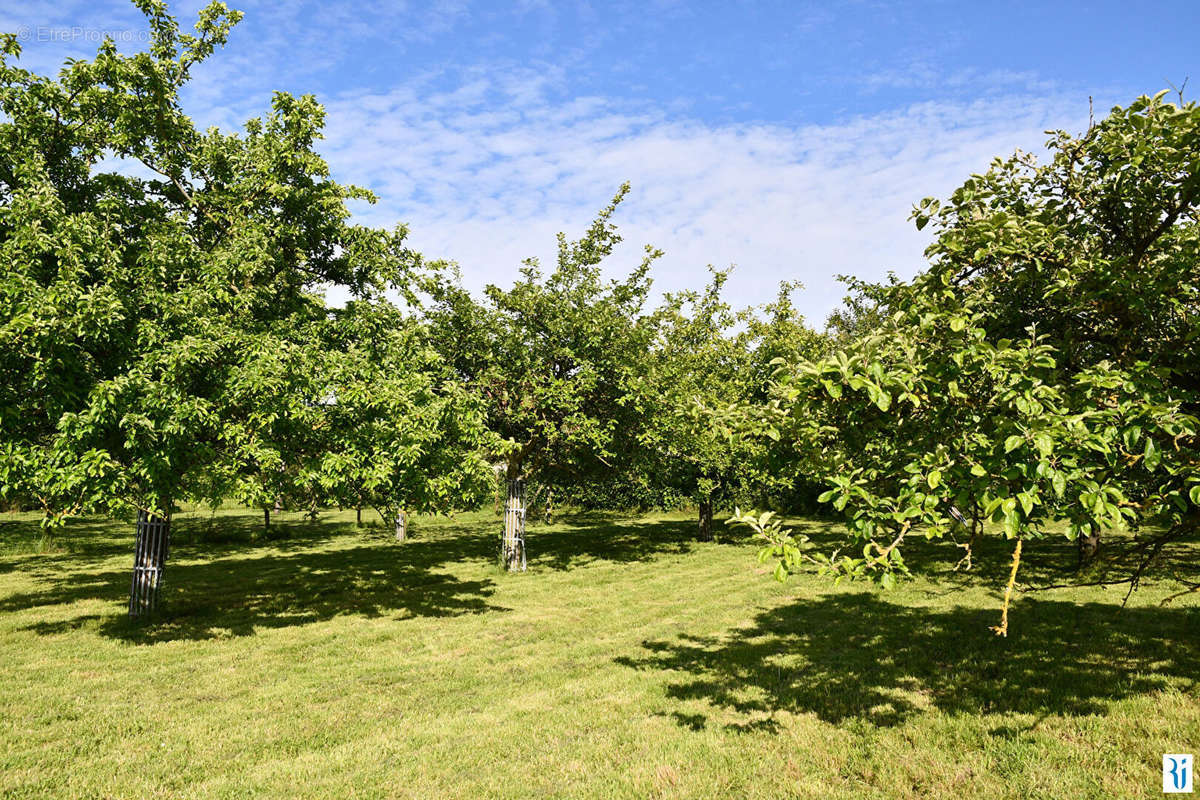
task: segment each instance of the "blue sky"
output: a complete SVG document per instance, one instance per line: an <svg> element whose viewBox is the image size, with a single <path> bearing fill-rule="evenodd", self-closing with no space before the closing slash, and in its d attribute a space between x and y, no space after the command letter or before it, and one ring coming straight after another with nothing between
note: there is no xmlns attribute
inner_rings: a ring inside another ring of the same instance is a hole
<svg viewBox="0 0 1200 800"><path fill-rule="evenodd" d="M1098 112L1190 77L1199 88L1200 2L1097 3L835 2L542 2L235 2L246 14L227 47L196 73L185 105L199 124L235 128L267 109L272 89L316 94L328 110L327 138L321 147L337 178L373 188L381 202L355 214L374 225L409 224L412 243L428 255L458 260L467 286L510 282L524 257L552 258L555 231L576 235L625 179L634 189L617 218L627 239L609 266L615 276L634 264L646 242L667 251L655 272L657 289L667 291L700 284L707 264L736 266L728 290L738 305L767 301L780 280L801 280L807 288L796 299L817 325L842 296L836 273L878 278L891 269L907 276L919 269L926 238L905 221L911 204L926 195L944 195L995 156L1041 148L1047 128L1081 129L1092 96ZM27 65L43 71L92 52L100 32L112 32L125 49L137 48L146 26L129 2L35 2L0 6L0 28L22 33ZM191 1L171 6L188 27L200 4Z"/></svg>

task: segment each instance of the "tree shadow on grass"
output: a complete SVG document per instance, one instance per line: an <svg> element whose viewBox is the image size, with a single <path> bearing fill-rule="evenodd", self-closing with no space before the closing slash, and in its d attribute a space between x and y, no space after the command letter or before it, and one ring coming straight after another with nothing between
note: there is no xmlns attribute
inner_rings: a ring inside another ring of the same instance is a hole
<svg viewBox="0 0 1200 800"><path fill-rule="evenodd" d="M252 555L245 551L197 563L195 548L177 548L166 567L159 611L146 621L130 621L121 613L105 616L100 625L101 634L142 643L179 639L200 639L253 634L256 630L306 624L343 615L413 617L440 617L508 610L488 602L495 589L493 580L465 580L431 569L454 555L464 556L473 549L471 540L445 540L394 547L370 543L330 550L297 549L286 552L265 548ZM123 569L61 575L42 590L0 598L0 613L32 607L62 605L89 598L124 603L130 589L131 571ZM33 624L27 628L43 634L61 633L79 626L77 617L62 622Z"/></svg>
<svg viewBox="0 0 1200 800"><path fill-rule="evenodd" d="M667 698L685 702L704 701L730 729L774 729L777 712L812 714L829 723L857 721L876 726L890 726L929 710L985 716L1009 713L1080 715L1103 713L1112 701L1173 686L1195 691L1200 670L1200 608L1119 608L1115 605L1023 598L1014 611L1008 639L997 638L988 628L997 621L995 609L914 607L892 604L871 593L831 595L770 610L757 616L751 625L714 637L683 634L673 641L646 641L644 657L616 659L627 667L684 676L667 685ZM698 730L709 721L690 706L666 710L682 726Z"/></svg>
<svg viewBox="0 0 1200 800"><path fill-rule="evenodd" d="M567 570L598 561L625 563L651 560L665 554L687 554L699 544L695 521L677 519L655 520L633 518L617 519L589 514L581 514L561 519L554 528L539 530L533 527L527 531L526 538L530 567L536 569ZM731 536L722 536L721 541L739 543L745 539L740 531L731 531Z"/></svg>
<svg viewBox="0 0 1200 800"><path fill-rule="evenodd" d="M111 568L111 554L104 569L97 569L97 551L72 552L29 568L41 584L38 590L0 597L0 613L98 599L113 603L115 612L98 619L101 634L138 643L253 634L256 630L306 624L342 615L413 617L435 617L508 610L490 603L496 585L492 579L464 580L440 571L448 564L496 562L500 519L414 526L415 537L400 545L382 528L349 529L345 522L293 524L286 538L252 543L240 541L256 520L246 515L222 520L231 530L215 543L186 530L174 540L165 571L161 609L147 621L131 622L120 612L130 590L131 570ZM628 561L648 560L663 552L687 552L694 538L694 527L680 521L622 521L589 517L569 519L552 530L533 533L531 567L559 570L598 560ZM70 631L96 621L94 616L31 624L27 629L48 635ZM357 535L359 544L322 549L333 535ZM127 554L132 567L132 530L127 544L117 554ZM108 526L107 540L121 542Z"/></svg>
<svg viewBox="0 0 1200 800"><path fill-rule="evenodd" d="M0 572L28 569L30 563L55 569L61 564L95 564L120 552L121 544L112 536L113 522L97 518L74 519L65 527L44 529L40 523L40 518L32 515L5 517L0 514ZM41 544L49 545L49 550L41 550ZM131 539L133 526L130 522Z"/></svg>
<svg viewBox="0 0 1200 800"><path fill-rule="evenodd" d="M583 512L558 516L552 525L534 524L527 525L525 537L529 570L561 571L577 568L599 561L627 563L653 560L661 555L689 553L698 544L695 523L676 519L652 519L595 512ZM475 521L450 528L443 522L431 527L429 539L424 529L417 528L415 536L404 545L406 561L428 569L446 563L469 560L499 563L499 548L503 522L500 516L493 520ZM382 531L375 535L381 540L391 540L390 532ZM739 534L722 540L741 542L744 537Z"/></svg>

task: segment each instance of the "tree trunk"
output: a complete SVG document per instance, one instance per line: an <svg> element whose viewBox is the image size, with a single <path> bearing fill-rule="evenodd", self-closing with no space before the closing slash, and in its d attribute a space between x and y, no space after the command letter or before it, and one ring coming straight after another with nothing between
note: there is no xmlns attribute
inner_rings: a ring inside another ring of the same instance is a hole
<svg viewBox="0 0 1200 800"><path fill-rule="evenodd" d="M361 506L356 506L356 527L362 527L362 510Z"/></svg>
<svg viewBox="0 0 1200 800"><path fill-rule="evenodd" d="M983 531L983 527L982 510L977 501L973 499L972 503L970 525L970 533L968 543L968 569L971 568L971 560Z"/></svg>
<svg viewBox="0 0 1200 800"><path fill-rule="evenodd" d="M264 518L264 532L269 532L270 528L270 520L271 508L264 506L263 510Z"/></svg>
<svg viewBox="0 0 1200 800"><path fill-rule="evenodd" d="M700 502L699 507L698 532L700 540L705 541L713 541L713 509L711 499L707 499Z"/></svg>
<svg viewBox="0 0 1200 800"><path fill-rule="evenodd" d="M158 607L164 567L169 547L169 518L149 514L139 510L136 529L135 556L128 613L131 618L137 618L151 613Z"/></svg>
<svg viewBox="0 0 1200 800"><path fill-rule="evenodd" d="M548 491L545 510L545 520L547 524L552 524L553 506L553 489L549 489Z"/></svg>
<svg viewBox="0 0 1200 800"><path fill-rule="evenodd" d="M401 509L397 513L395 521L395 537L397 541L405 541L407 537L407 514L405 510Z"/></svg>
<svg viewBox="0 0 1200 800"><path fill-rule="evenodd" d="M526 567L526 560L524 536L525 522L524 490L525 485L523 480L510 477L504 519L504 530L502 542L502 560L505 568L509 571L524 571Z"/></svg>
<svg viewBox="0 0 1200 800"><path fill-rule="evenodd" d="M1099 528L1092 526L1088 535L1079 534L1077 538L1078 552L1078 567L1082 568L1090 563L1095 557L1099 549L1101 538Z"/></svg>

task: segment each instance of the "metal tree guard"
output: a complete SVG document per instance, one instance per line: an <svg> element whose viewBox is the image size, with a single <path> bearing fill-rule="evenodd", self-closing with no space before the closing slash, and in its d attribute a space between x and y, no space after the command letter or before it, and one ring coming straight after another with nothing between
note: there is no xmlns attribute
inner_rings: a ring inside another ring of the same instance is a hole
<svg viewBox="0 0 1200 800"><path fill-rule="evenodd" d="M169 547L169 518L160 517L141 510L138 514L134 564L129 605L129 617L136 618L151 613L158 608L163 571Z"/></svg>

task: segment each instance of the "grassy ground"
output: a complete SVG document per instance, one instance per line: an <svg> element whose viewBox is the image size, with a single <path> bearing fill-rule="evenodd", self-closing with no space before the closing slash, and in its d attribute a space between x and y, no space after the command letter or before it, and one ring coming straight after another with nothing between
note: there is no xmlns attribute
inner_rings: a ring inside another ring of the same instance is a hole
<svg viewBox="0 0 1200 800"><path fill-rule="evenodd" d="M1200 599L1195 594L1159 609L1169 585L1151 581L1120 611L1121 590L1078 589L1022 594L1016 601L1008 640L993 637L1008 556L991 550L974 576L952 573L955 549L930 546L908 558L933 575L885 593L809 577L781 586L762 573L748 541L696 544L691 520L680 515L628 518L582 515L530 528L530 572L508 576L494 566L498 521L491 513L413 523L414 540L398 545L381 529L354 530L349 514L306 525L290 515L270 539L257 535L258 513L180 516L167 571L166 612L153 624L130 625L123 615L132 558L131 526L87 521L45 540L27 515L0 515L0 797L758 797L1105 798L1159 797L1162 752L1200 752ZM1029 547L1022 577L1047 582L1071 561L1067 546ZM1168 567L1195 577L1198 544L1192 543ZM830 534L819 523L805 523L818 538Z"/></svg>

